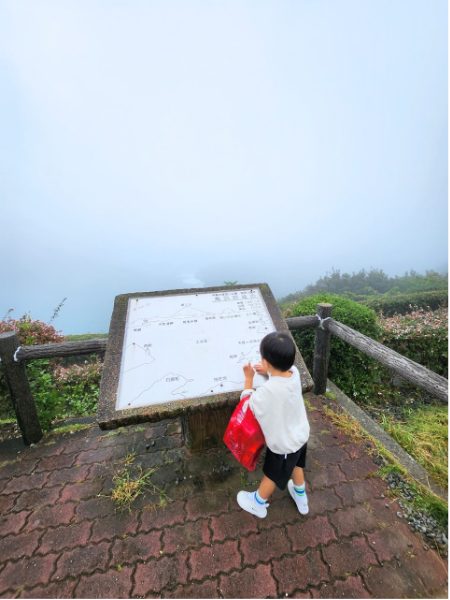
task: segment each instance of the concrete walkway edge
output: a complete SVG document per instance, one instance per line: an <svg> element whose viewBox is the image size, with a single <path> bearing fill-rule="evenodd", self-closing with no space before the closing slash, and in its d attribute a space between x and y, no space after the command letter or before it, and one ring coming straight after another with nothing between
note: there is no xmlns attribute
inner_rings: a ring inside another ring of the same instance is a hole
<svg viewBox="0 0 450 600"><path fill-rule="evenodd" d="M331 380L327 380L327 388L335 395L338 402L351 416L357 420L364 429L384 446L408 472L416 481L425 486L435 494L447 502L448 496L446 491L430 479L428 472L408 453L379 425L363 410L358 406L339 388L331 381Z"/></svg>

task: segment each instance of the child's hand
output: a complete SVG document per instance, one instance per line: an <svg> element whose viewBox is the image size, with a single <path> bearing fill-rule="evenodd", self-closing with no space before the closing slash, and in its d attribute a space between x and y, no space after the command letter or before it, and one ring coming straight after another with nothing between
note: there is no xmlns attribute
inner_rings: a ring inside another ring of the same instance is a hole
<svg viewBox="0 0 450 600"><path fill-rule="evenodd" d="M260 363L256 363L254 366L255 371L259 374L263 375L267 375L267 370L263 368L262 364Z"/></svg>
<svg viewBox="0 0 450 600"><path fill-rule="evenodd" d="M245 378L244 387L244 389L249 389L253 388L254 370L250 362L246 365L244 365L243 369Z"/></svg>
<svg viewBox="0 0 450 600"><path fill-rule="evenodd" d="M244 371L244 375L246 379L251 377L252 379L254 376L254 369L250 362L249 364L244 365L243 370Z"/></svg>

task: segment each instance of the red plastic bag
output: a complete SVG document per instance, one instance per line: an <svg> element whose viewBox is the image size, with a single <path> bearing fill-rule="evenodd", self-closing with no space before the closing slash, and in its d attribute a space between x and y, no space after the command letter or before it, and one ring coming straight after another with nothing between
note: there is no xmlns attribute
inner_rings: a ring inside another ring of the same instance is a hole
<svg viewBox="0 0 450 600"><path fill-rule="evenodd" d="M225 444L233 454L238 461L249 471L255 470L258 457L265 443L265 439L260 426L249 406L250 394L241 399L231 417L223 438Z"/></svg>

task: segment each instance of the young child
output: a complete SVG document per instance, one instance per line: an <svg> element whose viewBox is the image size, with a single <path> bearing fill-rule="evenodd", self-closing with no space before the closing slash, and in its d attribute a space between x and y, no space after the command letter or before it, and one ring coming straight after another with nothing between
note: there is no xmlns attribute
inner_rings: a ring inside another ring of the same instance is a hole
<svg viewBox="0 0 450 600"><path fill-rule="evenodd" d="M293 365L295 356L295 345L289 334L281 332L273 332L263 338L260 345L261 361L253 367L250 363L244 367L245 383L241 398L251 393L249 405L260 425L264 435L267 447L263 467L264 475L257 491L252 492L240 491L237 495L237 502L241 508L260 518L265 518L267 514L267 501L276 488L283 490L288 486L289 492L295 502L300 513L304 515L308 513L308 502L305 488L304 471L308 439L310 430L303 399L299 370ZM268 376L266 383L254 391L253 382L255 370L259 373Z"/></svg>

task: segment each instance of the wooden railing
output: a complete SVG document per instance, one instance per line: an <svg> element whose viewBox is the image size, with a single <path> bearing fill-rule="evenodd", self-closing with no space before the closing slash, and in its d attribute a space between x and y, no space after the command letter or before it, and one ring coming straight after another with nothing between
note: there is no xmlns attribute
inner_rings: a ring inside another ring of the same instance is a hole
<svg viewBox="0 0 450 600"><path fill-rule="evenodd" d="M384 365L407 381L423 389L444 403L448 403L448 380L432 371L363 334L331 318L331 312L332 306L328 304L321 304L317 306L318 316L314 317L316 321L316 338L314 354L314 365L313 370L314 390L315 394L323 394L326 390L330 336L334 335ZM286 321L290 329L302 329L309 326L309 320L313 317L299 317L295 318L287 318Z"/></svg>
<svg viewBox="0 0 450 600"><path fill-rule="evenodd" d="M294 317L285 319L290 330L315 329L315 340L313 366L314 393L318 395L326 393L331 334L336 336L387 367L409 382L418 386L443 402L448 402L448 380L389 348L332 318L332 304L317 304L317 314L313 316ZM102 354L106 351L107 338L82 341L46 344L21 347L16 332L7 332L0 335L0 357L19 426L25 444L37 443L43 436L26 371L26 362L30 360L92 354Z"/></svg>
<svg viewBox="0 0 450 600"><path fill-rule="evenodd" d="M85 355L95 353L102 354L106 351L107 337L100 339L93 339L82 341L57 343L19 347L16 354L16 360L20 361L24 361L47 358L55 358L71 356Z"/></svg>

